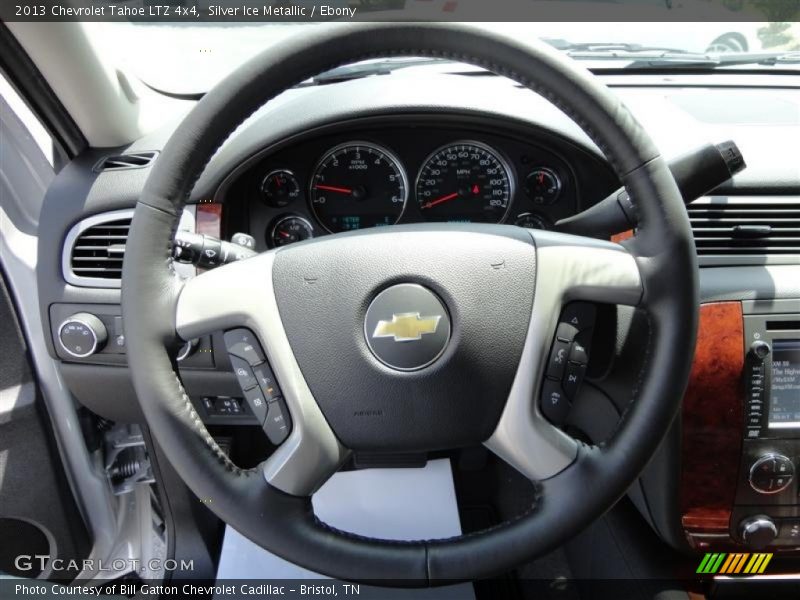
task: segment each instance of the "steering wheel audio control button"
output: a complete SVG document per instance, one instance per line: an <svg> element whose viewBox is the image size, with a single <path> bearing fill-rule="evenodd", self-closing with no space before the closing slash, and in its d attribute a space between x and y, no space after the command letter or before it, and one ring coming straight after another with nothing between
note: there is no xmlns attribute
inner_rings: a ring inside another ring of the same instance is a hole
<svg viewBox="0 0 800 600"><path fill-rule="evenodd" d="M571 346L569 354L569 362L576 363L585 366L588 362L588 352L586 348L578 341L574 341Z"/></svg>
<svg viewBox="0 0 800 600"><path fill-rule="evenodd" d="M548 362L547 371L547 377L560 380L562 377L567 364L570 350L570 344L569 342L556 339L553 345Z"/></svg>
<svg viewBox="0 0 800 600"><path fill-rule="evenodd" d="M251 366L256 366L265 361L265 357L255 336L248 329L234 329L224 333L224 340L226 348L229 354L245 360Z"/></svg>
<svg viewBox="0 0 800 600"><path fill-rule="evenodd" d="M242 390L248 390L257 386L258 385L258 381L250 366L246 361L234 356L230 356L231 363L233 367L233 370L238 380Z"/></svg>
<svg viewBox="0 0 800 600"><path fill-rule="evenodd" d="M579 364L570 362L567 367L564 375L563 384L563 388L566 395L570 401L574 399L581 384L586 370L586 364Z"/></svg>
<svg viewBox="0 0 800 600"><path fill-rule="evenodd" d="M283 398L278 398L274 401L269 403L269 410L263 425L264 430L271 443L275 445L279 445L288 437L291 427L291 420Z"/></svg>
<svg viewBox="0 0 800 600"><path fill-rule="evenodd" d="M596 308L593 304L585 302L572 302L564 308L560 322L564 323L568 323L581 331L593 328L596 317Z"/></svg>
<svg viewBox="0 0 800 600"><path fill-rule="evenodd" d="M566 419L570 408L570 404L563 389L559 381L548 380L543 383L541 399L541 411L544 416L555 425L562 425Z"/></svg>
<svg viewBox="0 0 800 600"><path fill-rule="evenodd" d="M561 341L569 343L572 342L579 332L579 329L575 326L569 323L561 321L558 325L556 333L556 338Z"/></svg>
<svg viewBox="0 0 800 600"><path fill-rule="evenodd" d="M257 387L244 391L244 397L254 415L260 424L263 424L267 416L269 408L268 403L261 391L258 387Z"/></svg>

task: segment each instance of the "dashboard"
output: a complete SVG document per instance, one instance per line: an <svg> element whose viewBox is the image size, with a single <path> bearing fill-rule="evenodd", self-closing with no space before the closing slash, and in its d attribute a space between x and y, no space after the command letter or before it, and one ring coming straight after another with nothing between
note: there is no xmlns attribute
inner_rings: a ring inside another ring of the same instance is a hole
<svg viewBox="0 0 800 600"><path fill-rule="evenodd" d="M222 186L216 198L224 207L224 233L247 232L255 238L258 251L332 233L397 224L427 222L463 222L504 223L543 229L594 204L615 188L615 178L604 163L562 140L520 128L502 120L432 117L372 118L317 133L275 149L264 150L234 172Z"/></svg>

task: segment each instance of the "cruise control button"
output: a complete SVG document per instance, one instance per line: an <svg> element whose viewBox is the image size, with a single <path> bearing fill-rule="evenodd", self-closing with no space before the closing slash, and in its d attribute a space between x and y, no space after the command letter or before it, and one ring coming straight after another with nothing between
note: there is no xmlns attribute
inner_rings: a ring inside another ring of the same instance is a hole
<svg viewBox="0 0 800 600"><path fill-rule="evenodd" d="M566 369L563 382L563 389L568 399L573 400L575 397L582 381L586 370L586 365L584 364L569 363Z"/></svg>
<svg viewBox="0 0 800 600"><path fill-rule="evenodd" d="M254 335L248 329L234 329L224 333L224 339L226 348L229 354L245 360L252 366L254 366L264 362L265 358L258 342Z"/></svg>
<svg viewBox="0 0 800 600"><path fill-rule="evenodd" d="M263 424L268 414L269 405L261 391L257 386L251 389L244 391L244 396L252 412L260 424Z"/></svg>
<svg viewBox="0 0 800 600"><path fill-rule="evenodd" d="M267 363L264 363L253 368L253 371L257 380L258 384L268 401L272 401L281 395L273 373Z"/></svg>
<svg viewBox="0 0 800 600"><path fill-rule="evenodd" d="M547 369L547 375L548 377L560 380L562 376L567 363L570 345L569 343L556 339L554 342L549 358Z"/></svg>
<svg viewBox="0 0 800 600"><path fill-rule="evenodd" d="M288 436L291 425L288 411L282 398L278 398L269 404L269 411L263 426L264 431L272 444L278 445L284 441Z"/></svg>
<svg viewBox="0 0 800 600"><path fill-rule="evenodd" d="M565 394L561 387L560 382L556 381L546 380L543 385L540 405L543 414L548 420L557 425L561 425L566 419L570 406Z"/></svg>
<svg viewBox="0 0 800 600"><path fill-rule="evenodd" d="M236 357L237 356L230 356L231 363L236 376L242 389L247 390L258 385L258 382L250 366L246 361Z"/></svg>

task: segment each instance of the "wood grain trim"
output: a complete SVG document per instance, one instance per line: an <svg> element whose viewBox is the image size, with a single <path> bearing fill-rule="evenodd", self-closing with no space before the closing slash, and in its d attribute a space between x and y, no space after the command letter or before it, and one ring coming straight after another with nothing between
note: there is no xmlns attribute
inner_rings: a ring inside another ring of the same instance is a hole
<svg viewBox="0 0 800 600"><path fill-rule="evenodd" d="M221 239L222 203L201 203L196 205L195 232Z"/></svg>
<svg viewBox="0 0 800 600"><path fill-rule="evenodd" d="M742 447L744 385L743 380L744 356L744 329L741 302L721 302L701 305L696 350L689 384L683 401L682 418L682 438L680 494L682 523L686 533L727 533L736 492Z"/></svg>
<svg viewBox="0 0 800 600"><path fill-rule="evenodd" d="M620 243L620 242L628 239L634 236L634 230L628 230L611 236L611 241L616 243Z"/></svg>

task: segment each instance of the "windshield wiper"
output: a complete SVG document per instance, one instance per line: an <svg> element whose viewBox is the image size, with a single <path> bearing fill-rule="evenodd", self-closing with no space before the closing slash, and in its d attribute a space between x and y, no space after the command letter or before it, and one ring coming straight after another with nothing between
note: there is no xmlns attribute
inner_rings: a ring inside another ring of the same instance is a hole
<svg viewBox="0 0 800 600"><path fill-rule="evenodd" d="M587 42L577 43L561 39L543 38L545 42L557 49L562 51L571 56L610 57L620 56L625 57L646 53L692 54L687 51L672 47L659 46L620 42Z"/></svg>
<svg viewBox="0 0 800 600"><path fill-rule="evenodd" d="M712 69L733 66L755 65L770 66L775 66L795 64L800 64L800 52L771 52L765 53L736 53L711 56L707 55L675 54L670 54L657 57L637 57L625 68L634 69L663 68Z"/></svg>
<svg viewBox="0 0 800 600"><path fill-rule="evenodd" d="M387 75L399 69L423 65L447 63L453 61L437 58L420 58L396 59L386 59L344 66L333 69L317 76L312 79L297 86L301 87L331 84L379 75Z"/></svg>
<svg viewBox="0 0 800 600"><path fill-rule="evenodd" d="M698 53L676 48L620 42L587 42L577 43L559 39L545 39L546 42L575 59L619 61L631 61L624 68L631 69L667 68L712 69L731 66L751 65L775 66L793 64L800 64L800 52L795 51L783 52L763 52L716 54Z"/></svg>

